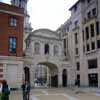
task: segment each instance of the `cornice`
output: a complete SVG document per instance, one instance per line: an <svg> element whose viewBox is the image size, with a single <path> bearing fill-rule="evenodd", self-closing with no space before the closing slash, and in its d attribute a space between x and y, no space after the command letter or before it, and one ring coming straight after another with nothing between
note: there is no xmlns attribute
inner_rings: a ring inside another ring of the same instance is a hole
<svg viewBox="0 0 100 100"><path fill-rule="evenodd" d="M45 39L53 40L62 41L58 38L57 40L57 38L53 38L42 36L33 35L33 37L35 37Z"/></svg>
<svg viewBox="0 0 100 100"><path fill-rule="evenodd" d="M0 10L0 13L5 13L15 15L20 16L24 16L24 14L15 13L15 12L4 10Z"/></svg>

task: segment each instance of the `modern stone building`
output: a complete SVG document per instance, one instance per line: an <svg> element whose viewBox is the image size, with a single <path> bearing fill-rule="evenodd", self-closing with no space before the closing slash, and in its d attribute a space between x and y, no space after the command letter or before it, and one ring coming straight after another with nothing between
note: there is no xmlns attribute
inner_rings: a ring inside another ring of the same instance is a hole
<svg viewBox="0 0 100 100"><path fill-rule="evenodd" d="M64 41L67 41L63 44L65 44L67 48L64 48L67 53L66 55L70 55L71 61L71 63L73 67L76 71L75 72L75 79L79 80L78 83L81 86L96 87L100 87L100 0L78 0L70 9L71 13L71 17L57 30L58 33Z"/></svg>

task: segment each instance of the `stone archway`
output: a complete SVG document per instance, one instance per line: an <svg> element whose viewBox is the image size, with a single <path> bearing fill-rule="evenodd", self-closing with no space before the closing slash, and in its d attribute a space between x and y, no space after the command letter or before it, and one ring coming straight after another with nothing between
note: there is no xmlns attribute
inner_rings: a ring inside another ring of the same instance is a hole
<svg viewBox="0 0 100 100"><path fill-rule="evenodd" d="M65 87L67 86L67 70L65 69L63 69L62 77L62 81L63 85L62 83L63 87Z"/></svg>
<svg viewBox="0 0 100 100"><path fill-rule="evenodd" d="M43 65L48 68L47 77L47 81L46 79L47 83L48 81L47 86L52 87L58 87L58 69L56 65L50 62L41 62L37 64L39 65ZM42 79L43 79L43 78L42 77Z"/></svg>

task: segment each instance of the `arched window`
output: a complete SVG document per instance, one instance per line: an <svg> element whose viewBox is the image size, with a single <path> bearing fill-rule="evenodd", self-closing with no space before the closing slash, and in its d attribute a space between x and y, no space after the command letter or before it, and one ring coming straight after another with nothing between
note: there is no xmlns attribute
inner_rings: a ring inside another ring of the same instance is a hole
<svg viewBox="0 0 100 100"><path fill-rule="evenodd" d="M34 52L37 54L41 53L40 52L40 44L36 42L34 45Z"/></svg>
<svg viewBox="0 0 100 100"><path fill-rule="evenodd" d="M54 47L54 56L58 56L59 50L59 48L56 44Z"/></svg>
<svg viewBox="0 0 100 100"><path fill-rule="evenodd" d="M44 52L45 54L49 54L49 45L47 44L45 44L45 48Z"/></svg>

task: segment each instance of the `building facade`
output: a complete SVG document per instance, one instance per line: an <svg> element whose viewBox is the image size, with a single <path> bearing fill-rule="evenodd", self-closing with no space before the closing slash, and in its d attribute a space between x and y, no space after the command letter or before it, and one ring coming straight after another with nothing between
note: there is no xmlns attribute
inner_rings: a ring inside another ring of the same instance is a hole
<svg viewBox="0 0 100 100"><path fill-rule="evenodd" d="M11 5L21 8L25 9L24 10L24 28L23 41L23 50L25 50L26 46L25 40L27 37L32 31L32 29L30 21L29 22L30 17L27 10L27 4L28 0L11 0Z"/></svg>
<svg viewBox="0 0 100 100"><path fill-rule="evenodd" d="M63 86L74 85L75 75L74 75L75 73L73 72L75 72L72 67L69 60L66 61L66 57L64 56L63 49L63 42L59 37L59 35L55 32L48 29L38 29L40 30L36 30L31 33L26 40L27 46L26 52L26 56L32 57L32 61L33 63L30 68L30 79L31 85L34 85L34 83L36 80L42 82L40 81L44 82L42 85L54 87Z"/></svg>
<svg viewBox="0 0 100 100"><path fill-rule="evenodd" d="M62 39L64 39L68 42L65 43L68 44L67 48L65 48L65 51L67 51L71 58L72 65L76 71L75 72L75 79L80 81L78 81L78 84L81 86L96 87L100 87L100 65L99 67L100 59L100 23L100 9L99 11L100 5L99 0L79 0L70 8L71 14L71 16L69 20L65 22L63 26L62 26L57 30L58 34L62 34ZM62 30L64 30L65 29L64 33Z"/></svg>
<svg viewBox="0 0 100 100"><path fill-rule="evenodd" d="M24 17L24 10L17 7L16 7L6 4L0 2L0 80L4 79L7 80L8 84L12 87L16 87L21 85L22 83L23 66L22 55L23 57L23 33L24 29L23 31Z"/></svg>

